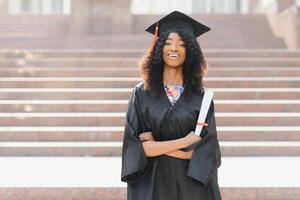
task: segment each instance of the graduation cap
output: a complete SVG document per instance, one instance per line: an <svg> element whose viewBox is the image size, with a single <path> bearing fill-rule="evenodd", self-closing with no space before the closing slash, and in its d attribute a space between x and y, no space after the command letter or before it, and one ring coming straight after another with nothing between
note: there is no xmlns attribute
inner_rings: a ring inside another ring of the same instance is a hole
<svg viewBox="0 0 300 200"><path fill-rule="evenodd" d="M178 11L174 11L169 14L165 16L147 28L148 29L144 30L155 35L154 36L151 47L149 48L152 50L158 37L162 34L168 32L177 32L179 31L189 35L197 37L211 30L210 28L192 18Z"/></svg>

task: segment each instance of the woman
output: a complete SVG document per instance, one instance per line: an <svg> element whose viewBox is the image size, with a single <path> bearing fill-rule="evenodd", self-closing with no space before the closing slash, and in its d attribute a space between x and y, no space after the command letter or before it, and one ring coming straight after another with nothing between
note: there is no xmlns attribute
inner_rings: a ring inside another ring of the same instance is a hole
<svg viewBox="0 0 300 200"><path fill-rule="evenodd" d="M126 118L122 157L122 169L121 180L128 183L127 194L129 200L221 200L217 176L217 170L221 163L221 155L217 136L213 100L210 106L206 119L207 126L203 128L200 137L194 134L204 92L202 80L205 73L206 64L196 37L210 30L209 28L180 12L174 11L151 26L146 30L158 36L141 66L142 77L144 81L135 87L130 100Z"/></svg>

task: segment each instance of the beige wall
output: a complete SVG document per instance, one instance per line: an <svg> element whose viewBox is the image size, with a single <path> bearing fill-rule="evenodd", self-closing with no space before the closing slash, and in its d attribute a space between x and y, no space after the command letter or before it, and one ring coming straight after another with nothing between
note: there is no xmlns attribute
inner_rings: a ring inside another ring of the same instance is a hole
<svg viewBox="0 0 300 200"><path fill-rule="evenodd" d="M295 16L295 10L293 9L287 9L275 17L276 23L276 31L277 35L282 36L288 48L291 49L297 48L297 39L298 41L297 34L297 20Z"/></svg>
<svg viewBox="0 0 300 200"><path fill-rule="evenodd" d="M270 24L275 35L282 38L289 49L299 49L300 47L300 11L299 7L296 6L294 0L284 0L286 1L280 0L275 0L273 4L271 4L267 7L262 10L268 17Z"/></svg>
<svg viewBox="0 0 300 200"><path fill-rule="evenodd" d="M286 9L273 17L272 17L275 34L283 38L286 44L289 49L295 49L300 48L300 36L299 38L300 28L299 24L300 22L299 13L300 9L295 6L289 7L291 8Z"/></svg>

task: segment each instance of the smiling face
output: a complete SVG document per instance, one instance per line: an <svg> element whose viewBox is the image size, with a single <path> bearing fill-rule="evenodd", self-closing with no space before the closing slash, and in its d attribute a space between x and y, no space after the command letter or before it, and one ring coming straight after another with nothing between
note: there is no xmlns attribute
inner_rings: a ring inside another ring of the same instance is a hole
<svg viewBox="0 0 300 200"><path fill-rule="evenodd" d="M163 47L163 59L165 66L169 67L173 67L175 68L179 67L183 67L183 64L186 58L186 50L184 41L182 39L178 33L172 32L168 35L168 37Z"/></svg>

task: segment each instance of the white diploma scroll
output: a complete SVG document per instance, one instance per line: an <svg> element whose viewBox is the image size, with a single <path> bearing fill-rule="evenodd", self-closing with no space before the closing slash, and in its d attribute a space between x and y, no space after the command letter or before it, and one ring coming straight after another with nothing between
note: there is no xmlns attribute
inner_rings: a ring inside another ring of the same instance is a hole
<svg viewBox="0 0 300 200"><path fill-rule="evenodd" d="M203 126L202 123L205 123L205 121L210 105L213 98L213 93L212 91L205 88L204 96L202 102L201 106L197 123L195 131L195 134L198 136L200 136Z"/></svg>

